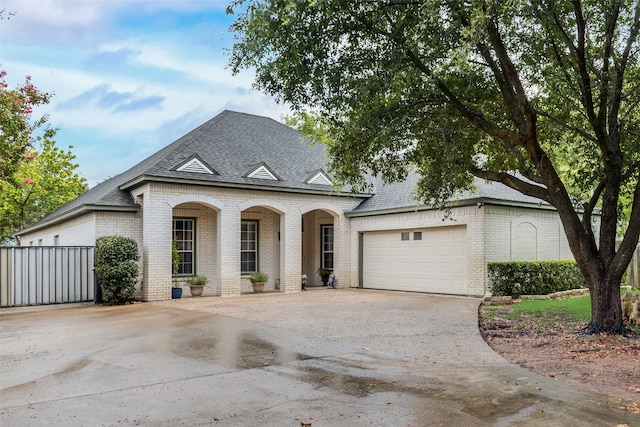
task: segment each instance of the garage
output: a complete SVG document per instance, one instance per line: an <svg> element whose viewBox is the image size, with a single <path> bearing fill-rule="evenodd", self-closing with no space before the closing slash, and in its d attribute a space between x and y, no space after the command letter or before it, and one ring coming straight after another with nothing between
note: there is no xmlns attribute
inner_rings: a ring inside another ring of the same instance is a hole
<svg viewBox="0 0 640 427"><path fill-rule="evenodd" d="M362 284L364 288L468 295L467 274L467 226L449 226L420 229L366 232L362 233Z"/></svg>

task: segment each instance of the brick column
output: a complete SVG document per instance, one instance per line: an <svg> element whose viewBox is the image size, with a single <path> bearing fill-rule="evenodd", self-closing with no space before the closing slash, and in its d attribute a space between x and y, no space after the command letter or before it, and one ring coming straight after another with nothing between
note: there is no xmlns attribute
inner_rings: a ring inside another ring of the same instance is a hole
<svg viewBox="0 0 640 427"><path fill-rule="evenodd" d="M337 280L336 287L341 288L347 288L351 286L351 236L350 224L345 215L341 214L337 217L334 217L334 270ZM358 243L356 240L356 247Z"/></svg>
<svg viewBox="0 0 640 427"><path fill-rule="evenodd" d="M237 296L241 294L240 244L240 225L241 219L240 212L236 206L226 206L217 214L217 231L216 272L220 285L220 295L224 297L231 296Z"/></svg>
<svg viewBox="0 0 640 427"><path fill-rule="evenodd" d="M171 298L171 285L172 272L171 249L172 221L172 210L170 206L160 200L154 199L153 191L149 189L143 193L143 218L142 247L144 282L142 288L142 298L146 301L165 300Z"/></svg>
<svg viewBox="0 0 640 427"><path fill-rule="evenodd" d="M302 236L301 232L302 220L302 216L299 211L290 210L290 212L280 215L280 221L281 239L280 246L281 250L280 263L280 288L284 293L297 292L301 291L301 282L302 266L301 262L302 252Z"/></svg>

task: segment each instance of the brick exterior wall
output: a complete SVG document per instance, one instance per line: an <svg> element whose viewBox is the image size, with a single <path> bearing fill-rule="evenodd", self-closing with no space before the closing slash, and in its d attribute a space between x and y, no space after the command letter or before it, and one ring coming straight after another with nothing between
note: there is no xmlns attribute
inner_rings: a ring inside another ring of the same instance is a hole
<svg viewBox="0 0 640 427"><path fill-rule="evenodd" d="M485 251L487 262L500 261L537 260L554 260L573 259L564 231L557 212L553 210L502 206L488 205L483 208L485 212Z"/></svg>
<svg viewBox="0 0 640 427"><path fill-rule="evenodd" d="M487 271L486 264L493 261L573 259L559 218L556 211L547 209L504 206L486 204L481 207L473 206L453 208L450 216L445 219L443 211L431 210L364 217L351 218L351 284L357 287L359 270L358 247L359 233L382 230L401 230L458 225L465 225L467 233L467 272L468 278L467 295L482 296L488 289ZM597 234L597 223L594 228Z"/></svg>
<svg viewBox="0 0 640 427"><path fill-rule="evenodd" d="M334 271L338 279L337 287L357 287L359 283L359 233L382 230L400 230L459 225L466 226L467 244L467 295L483 295L487 289L486 263L491 261L510 260L522 257L540 259L572 259L557 212L543 209L490 205L453 208L449 217L445 219L442 211L427 210L363 217L345 218L344 212L352 209L360 202L357 198L171 184L154 183L140 186L132 194L141 208L138 212L91 212L58 225L22 236L21 244L53 245L55 235L59 245L95 245L95 238L106 235L120 235L133 238L138 242L141 254L141 281L136 296L147 301L170 299L172 285L171 260L172 218L179 217L195 219L196 273L206 275L209 281L203 295L235 296L252 290L248 278L240 273L240 224L243 219L257 220L259 224L259 269L270 276L266 289L274 291L279 278L279 292L299 292L301 287L300 274L307 274L309 286L320 285L321 281L316 272L320 265L321 251L321 225L334 224Z"/></svg>
<svg viewBox="0 0 640 427"><path fill-rule="evenodd" d="M203 295L235 296L245 292L251 292L251 286L247 276L240 273L240 222L245 219L257 220L259 225L259 269L270 276L265 290L275 290L277 278L282 292L299 292L301 287L300 277L303 272L312 278L319 264L319 237L310 232L307 238L307 221L303 238L302 225L303 216L311 222L334 223L336 228L336 276L345 278L340 281L339 286L350 287L349 223L344 217L343 212L354 207L359 200L345 197L217 188L164 184L149 184L139 188L133 193L142 208L141 215L142 220L141 243L143 258L144 281L141 292L143 300L161 300L170 298L171 280L171 229L173 217L195 218L196 224L196 273L206 275L209 281ZM312 260L310 264L303 266L302 259ZM305 255L303 256L303 239L305 243Z"/></svg>
<svg viewBox="0 0 640 427"><path fill-rule="evenodd" d="M95 245L96 233L96 213L91 213L86 215L72 219L64 223L52 226L32 233L24 234L20 236L20 246L55 246L57 241L57 245L62 246L91 246Z"/></svg>

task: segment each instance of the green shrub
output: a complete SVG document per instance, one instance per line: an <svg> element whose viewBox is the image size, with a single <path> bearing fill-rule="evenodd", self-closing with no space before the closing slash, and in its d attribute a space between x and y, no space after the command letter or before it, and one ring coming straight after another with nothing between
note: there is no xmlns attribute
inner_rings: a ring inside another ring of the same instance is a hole
<svg viewBox="0 0 640 427"><path fill-rule="evenodd" d="M203 275L194 275L196 276L191 276L186 278L186 283L190 286L206 286L207 282L207 277Z"/></svg>
<svg viewBox="0 0 640 427"><path fill-rule="evenodd" d="M543 261L529 262L515 261L513 262L498 262L488 263L488 271L491 291L495 295L516 297L522 295L547 295L555 292L573 289L586 288L587 284L579 269L574 261Z"/></svg>
<svg viewBox="0 0 640 427"><path fill-rule="evenodd" d="M137 244L135 240L119 236L106 236L96 239L95 269L103 294L103 301L107 304L115 305L128 303L132 301L139 270L138 264L139 256Z"/></svg>
<svg viewBox="0 0 640 427"><path fill-rule="evenodd" d="M268 280L269 276L267 274L258 271L258 272L253 273L249 278L250 282L253 283L266 283Z"/></svg>

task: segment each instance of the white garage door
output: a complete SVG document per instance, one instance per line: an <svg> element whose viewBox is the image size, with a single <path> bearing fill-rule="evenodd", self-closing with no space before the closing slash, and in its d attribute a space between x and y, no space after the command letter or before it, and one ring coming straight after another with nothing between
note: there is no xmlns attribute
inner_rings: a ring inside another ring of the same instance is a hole
<svg viewBox="0 0 640 427"><path fill-rule="evenodd" d="M367 288L455 294L468 294L467 283L467 239L466 226L374 232L363 233L363 287Z"/></svg>

